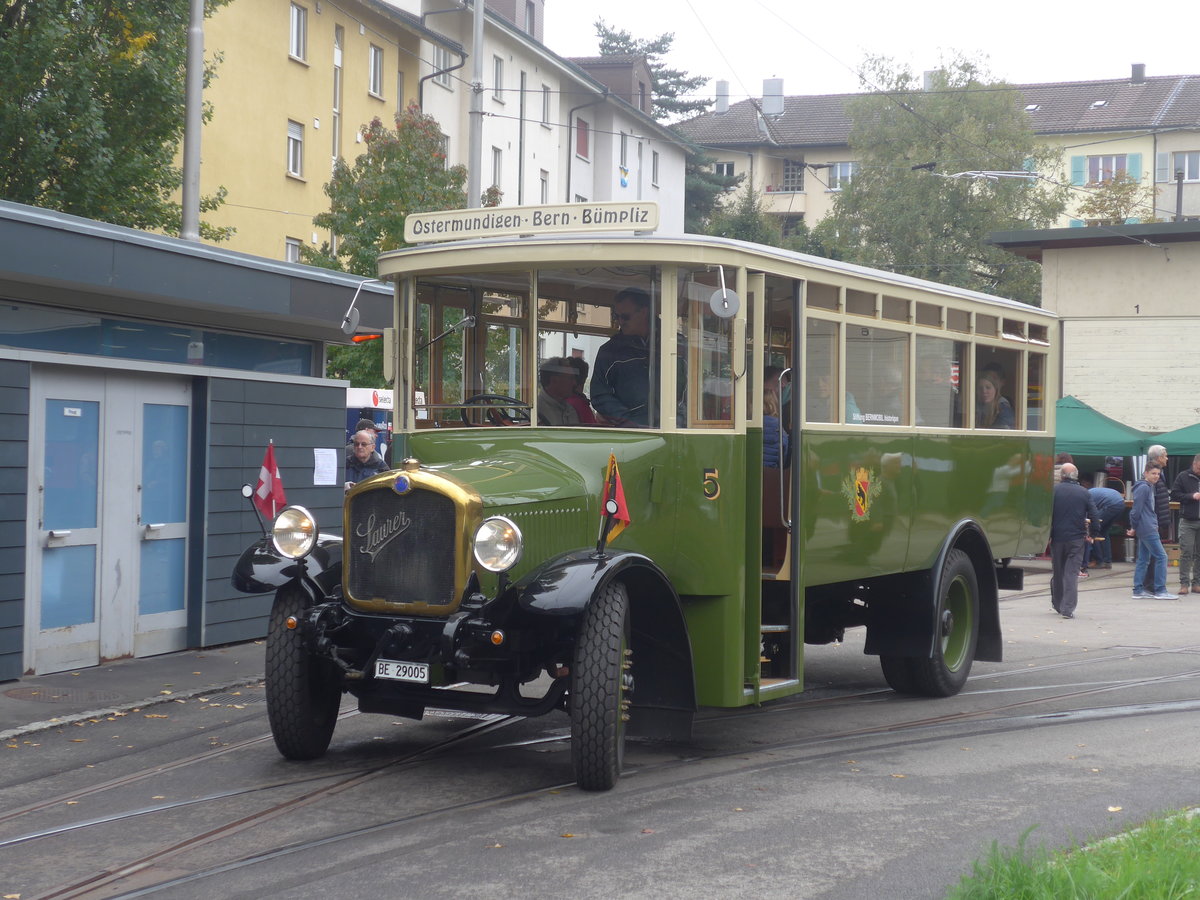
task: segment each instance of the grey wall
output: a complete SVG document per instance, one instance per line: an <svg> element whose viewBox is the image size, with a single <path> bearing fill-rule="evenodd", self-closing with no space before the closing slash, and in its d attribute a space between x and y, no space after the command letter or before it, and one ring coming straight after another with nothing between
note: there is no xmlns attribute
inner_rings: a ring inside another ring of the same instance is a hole
<svg viewBox="0 0 1200 900"><path fill-rule="evenodd" d="M30 371L28 363L0 360L0 680L19 678L22 671L24 604L25 527L27 495L27 451Z"/></svg>
<svg viewBox="0 0 1200 900"><path fill-rule="evenodd" d="M255 484L269 440L273 440L288 503L304 506L313 513L322 532L340 534L343 494L341 483L345 443L345 389L338 387L319 387L221 379L210 379L208 390L207 542L204 578L205 605L200 643L206 646L264 637L272 595L242 595L235 592L229 579L239 554L262 535L254 512L239 492L243 483ZM338 459L338 485L313 487L314 448L335 448Z"/></svg>

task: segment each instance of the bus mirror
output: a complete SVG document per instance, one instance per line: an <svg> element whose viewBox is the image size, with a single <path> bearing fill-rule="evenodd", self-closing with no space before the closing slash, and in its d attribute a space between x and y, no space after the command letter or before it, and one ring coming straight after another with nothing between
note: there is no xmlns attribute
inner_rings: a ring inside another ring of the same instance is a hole
<svg viewBox="0 0 1200 900"><path fill-rule="evenodd" d="M714 291L709 301L710 308L714 314L720 318L730 318L736 315L740 307L740 299L734 291L722 287Z"/></svg>

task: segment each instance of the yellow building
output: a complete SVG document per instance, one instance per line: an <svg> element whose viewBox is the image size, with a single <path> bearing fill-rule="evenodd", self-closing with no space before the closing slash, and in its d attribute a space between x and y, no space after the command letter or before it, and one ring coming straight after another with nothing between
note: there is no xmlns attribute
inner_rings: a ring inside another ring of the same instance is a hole
<svg viewBox="0 0 1200 900"><path fill-rule="evenodd" d="M422 25L419 18L378 0L235 0L205 22L205 58L218 60L217 76L204 93L213 114L202 133L200 191L206 197L223 185L229 192L222 208L202 215L204 222L238 229L224 247L271 258L298 260L301 245L316 247L330 240L329 232L314 227L313 217L329 207L323 190L338 154L352 161L363 149L361 128L377 116L390 125L394 115L417 97L422 38L452 51L446 40Z"/></svg>

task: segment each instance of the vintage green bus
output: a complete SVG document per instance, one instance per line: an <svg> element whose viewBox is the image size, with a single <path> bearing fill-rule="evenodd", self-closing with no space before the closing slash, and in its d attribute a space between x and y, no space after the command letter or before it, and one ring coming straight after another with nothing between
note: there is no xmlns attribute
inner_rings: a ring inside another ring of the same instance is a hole
<svg viewBox="0 0 1200 900"><path fill-rule="evenodd" d="M462 211L408 217L413 246L381 255L379 275L395 283L395 328L390 353L396 400L392 470L354 485L346 495L342 542L326 537L303 509L284 510L257 564L276 554L301 564L255 573L249 556L234 580L245 589L277 590L268 644L268 704L276 743L289 758L315 757L326 751L342 692L354 694L362 710L420 718L427 707L534 715L560 709L569 712L575 777L584 789L609 789L619 774L626 733L686 741L696 708L757 704L803 691L804 644L839 641L847 628L865 626L865 652L880 657L883 679L897 691L945 697L961 690L974 659L1001 660L998 590L1022 584L1011 558L1039 553L1047 543L1051 505L1053 414L1059 368L1055 316L1035 307L921 280L733 240L656 234L653 205L613 203ZM575 357L590 364L582 425L570 419L559 379Z"/></svg>

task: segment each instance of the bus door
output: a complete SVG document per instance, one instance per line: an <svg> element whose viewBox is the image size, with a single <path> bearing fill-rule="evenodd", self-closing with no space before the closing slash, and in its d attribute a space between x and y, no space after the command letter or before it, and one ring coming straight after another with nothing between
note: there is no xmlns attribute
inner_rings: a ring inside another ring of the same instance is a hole
<svg viewBox="0 0 1200 900"><path fill-rule="evenodd" d="M765 320L761 388L763 429L762 507L762 563L761 596L758 611L760 690L797 683L802 667L803 627L802 595L798 587L799 529L793 526L795 508L792 488L799 483L794 476L799 458L799 377L799 309L802 281L769 275L750 280L750 290L761 295Z"/></svg>

